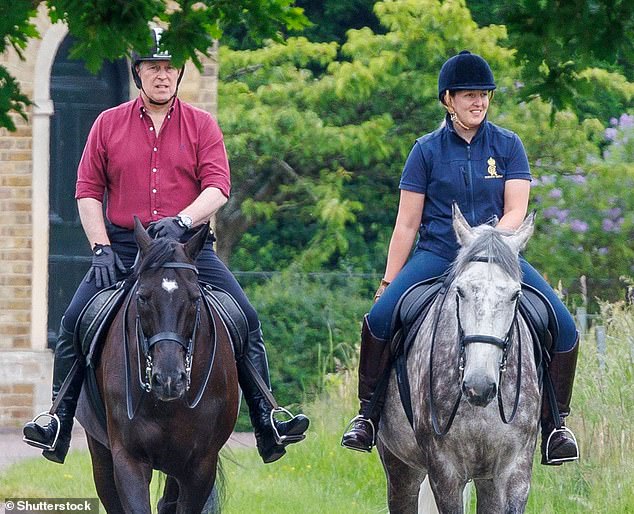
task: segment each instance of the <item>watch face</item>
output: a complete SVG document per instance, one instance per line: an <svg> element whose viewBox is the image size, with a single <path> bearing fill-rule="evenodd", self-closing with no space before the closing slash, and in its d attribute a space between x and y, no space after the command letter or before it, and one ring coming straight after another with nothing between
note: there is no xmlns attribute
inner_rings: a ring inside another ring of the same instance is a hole
<svg viewBox="0 0 634 514"><path fill-rule="evenodd" d="M185 215L180 214L178 217L182 224L184 226L188 229L192 227L193 223L192 217Z"/></svg>

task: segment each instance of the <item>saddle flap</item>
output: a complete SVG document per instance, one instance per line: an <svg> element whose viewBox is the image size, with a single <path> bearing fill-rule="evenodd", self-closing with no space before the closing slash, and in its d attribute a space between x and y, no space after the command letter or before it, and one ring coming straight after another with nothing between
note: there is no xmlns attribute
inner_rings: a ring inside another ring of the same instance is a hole
<svg viewBox="0 0 634 514"><path fill-rule="evenodd" d="M129 287L124 280L114 285L98 292L91 298L82 311L75 327L75 341L77 353L86 357L87 364L95 364L101 345L101 341L124 300Z"/></svg>
<svg viewBox="0 0 634 514"><path fill-rule="evenodd" d="M520 301L519 310L525 321L531 325L538 337L542 347L550 353L553 343L557 339L558 333L558 325L554 310L548 299L539 291L528 284L522 283L522 294Z"/></svg>
<svg viewBox="0 0 634 514"><path fill-rule="evenodd" d="M248 338L248 323L245 313L235 299L227 292L214 286L201 282L201 287L205 298L209 306L214 308L219 314L225 323L229 332L236 354L240 355L246 346L246 342Z"/></svg>

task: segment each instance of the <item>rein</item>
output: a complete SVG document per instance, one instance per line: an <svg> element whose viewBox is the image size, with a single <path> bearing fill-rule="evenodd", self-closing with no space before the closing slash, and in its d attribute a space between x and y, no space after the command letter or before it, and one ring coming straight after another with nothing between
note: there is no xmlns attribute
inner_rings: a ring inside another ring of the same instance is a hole
<svg viewBox="0 0 634 514"><path fill-rule="evenodd" d="M499 375L497 396L500 415L503 424L510 424L514 419L518 408L521 389L521 378L522 352L519 333L518 317L519 297L515 301L514 315L508 330L504 338L487 335L465 335L460 320L460 306L459 295L456 294L456 313L458 325L459 360L458 366L461 382L465 364L465 356L466 346L472 343L478 343L491 344L502 349L503 355L499 367ZM440 318L447 296L448 285L444 284L439 293L443 298L437 309L433 324L429 362L429 400L430 414L433 428L436 435L443 436L449 432L458 410L462 397L462 389L459 393L455 401L450 415L445 427L441 429L433 396L433 358L436 336ZM503 374L506 370L507 364L508 351L513 340L513 332L515 332L518 343L518 375L516 383L516 390L514 403L510 418L507 419L501 395L501 387ZM495 262L495 260L487 257L480 256L472 258L470 262Z"/></svg>
<svg viewBox="0 0 634 514"><path fill-rule="evenodd" d="M212 330L214 335L212 351L205 378L192 402L186 401L187 406L193 410L200 401L206 388L213 366L217 344L216 322L201 287L201 298L196 301L196 314L191 337L187 339L180 334L170 331L159 332L148 338L142 328L140 316L137 311L135 319L135 327L137 354L138 378L140 388L147 393L152 391L151 381L153 366L152 356L150 352L153 346L160 341L173 341L180 345L186 352L185 363L185 370L187 378L186 392L191 389L191 376L194 350L196 338L201 320L201 301L203 301L212 324ZM128 311L133 297L138 287L138 281L129 294L124 307L123 336L126 360L126 398L128 418L132 420L141 402L133 407L128 330ZM192 271L198 275L198 271L195 265L187 263L175 262L166 262L160 266L161 268L176 269L184 269ZM141 355L145 355L145 367L143 371Z"/></svg>

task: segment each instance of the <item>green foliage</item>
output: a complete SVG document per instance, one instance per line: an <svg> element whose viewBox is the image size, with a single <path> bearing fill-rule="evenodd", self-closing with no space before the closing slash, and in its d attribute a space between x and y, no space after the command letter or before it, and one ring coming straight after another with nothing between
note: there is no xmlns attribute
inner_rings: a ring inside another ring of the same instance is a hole
<svg viewBox="0 0 634 514"><path fill-rule="evenodd" d="M504 24L509 31L509 39L503 44L516 50L517 61L522 64L522 79L526 86L521 93L525 100L538 95L552 106L553 112L570 108L583 118L606 115L601 106L596 103L597 88L588 79L588 69L603 68L633 80L634 48L631 43L634 33L634 3L628 0L597 1L593 0L570 0L563 2L552 0L466 0L475 18L481 25ZM622 111L633 106L629 100L626 104L612 105Z"/></svg>
<svg viewBox="0 0 634 514"><path fill-rule="evenodd" d="M165 0L141 0L118 2L107 0L46 0L51 21L65 21L76 41L71 50L71 57L84 60L88 69L97 73L105 59L111 61L128 55L133 49L141 53L147 52L150 43L147 23L151 21L160 23L168 28L161 42L171 54L176 67L190 59L199 69L203 68L198 54L208 55L214 39L220 38L226 26L239 25L257 42L266 37L281 41L280 26L298 31L308 23L300 8L293 6L293 0L269 0L265 2L258 0L182 0L173 2ZM5 2L0 7L0 52L4 51L8 42L17 52L20 57L30 38L40 37L30 19L37 14L36 8L42 1L19 0L11 3ZM0 86L4 86L0 98L0 126L15 130L7 114L13 110L24 117L24 108L28 103L13 78L0 66Z"/></svg>
<svg viewBox="0 0 634 514"><path fill-rule="evenodd" d="M249 298L258 312L263 327L271 371L272 388L280 405L293 405L313 396L322 389L324 375L349 365L360 334L360 320L370 306L371 295L367 284L350 276L341 275L336 277L317 274L313 276L289 272L285 272L275 276L264 283L248 288Z"/></svg>

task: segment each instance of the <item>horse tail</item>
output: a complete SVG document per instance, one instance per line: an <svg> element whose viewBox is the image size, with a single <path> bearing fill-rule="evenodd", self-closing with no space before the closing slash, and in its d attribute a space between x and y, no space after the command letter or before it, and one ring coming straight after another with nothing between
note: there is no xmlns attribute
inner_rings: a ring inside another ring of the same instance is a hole
<svg viewBox="0 0 634 514"><path fill-rule="evenodd" d="M226 498L226 484L225 475L223 467L223 462L220 455L218 459L216 478L211 492L202 510L201 514L220 514L222 511L222 507Z"/></svg>

